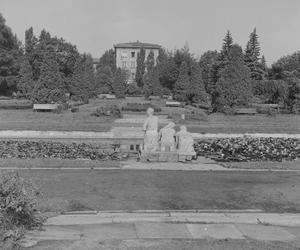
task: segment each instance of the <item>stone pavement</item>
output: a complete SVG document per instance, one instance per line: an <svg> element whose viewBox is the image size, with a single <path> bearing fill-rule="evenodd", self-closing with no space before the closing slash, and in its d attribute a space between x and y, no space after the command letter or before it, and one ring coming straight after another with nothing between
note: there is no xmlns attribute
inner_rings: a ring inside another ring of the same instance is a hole
<svg viewBox="0 0 300 250"><path fill-rule="evenodd" d="M249 211L244 213L212 213L190 212L170 211L144 212L131 213L119 212L100 212L92 214L78 214L62 215L48 219L43 231L34 231L28 232L22 243L25 246L32 246L43 240L71 240L75 241L86 240L129 239L216 239L224 239L245 240L249 238L261 241L286 241L300 242L300 214L269 214L253 212Z"/></svg>

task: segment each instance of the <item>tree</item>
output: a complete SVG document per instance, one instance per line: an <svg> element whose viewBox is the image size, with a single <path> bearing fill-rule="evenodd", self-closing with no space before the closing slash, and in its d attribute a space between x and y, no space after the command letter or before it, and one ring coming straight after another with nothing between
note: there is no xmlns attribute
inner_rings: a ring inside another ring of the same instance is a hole
<svg viewBox="0 0 300 250"><path fill-rule="evenodd" d="M127 77L127 72L126 72L120 68L118 68L115 74L112 86L114 93L115 94L117 98L124 98L125 96L127 85L128 75Z"/></svg>
<svg viewBox="0 0 300 250"><path fill-rule="evenodd" d="M17 38L12 32L10 28L6 25L6 21L0 13L0 94L5 95L10 95L12 92L17 90L17 78L23 54L20 48L20 43Z"/></svg>
<svg viewBox="0 0 300 250"><path fill-rule="evenodd" d="M185 61L183 61L181 65L179 75L177 80L174 86L174 99L180 101L187 101L187 94L189 86L189 80L188 69L187 65Z"/></svg>
<svg viewBox="0 0 300 250"><path fill-rule="evenodd" d="M103 68L107 66L109 66L114 74L117 69L116 68L116 61L115 52L113 48L112 49L106 50L104 54L100 57L99 62L97 66L97 70L99 68Z"/></svg>
<svg viewBox="0 0 300 250"><path fill-rule="evenodd" d="M208 51L203 54L200 58L199 65L202 70L202 76L206 91L208 92L206 93L212 94L215 90L215 81L213 75L213 73L214 67L217 62L220 55L216 50L214 51Z"/></svg>
<svg viewBox="0 0 300 250"><path fill-rule="evenodd" d="M32 94L33 88L34 90L35 83L33 80L33 75L31 66L28 59L26 58L25 57L21 65L21 67L19 72L19 76L18 83L17 87L22 96L29 98Z"/></svg>
<svg viewBox="0 0 300 250"><path fill-rule="evenodd" d="M287 95L285 99L285 105L287 109L291 112L296 114L300 114L300 79L294 77L285 80L288 85Z"/></svg>
<svg viewBox="0 0 300 250"><path fill-rule="evenodd" d="M136 71L135 80L137 84L137 86L142 87L143 87L144 83L143 84L143 79L145 72L145 48L143 47L142 46L139 53L138 51L137 58L137 64Z"/></svg>
<svg viewBox="0 0 300 250"><path fill-rule="evenodd" d="M233 44L233 39L231 34L229 30L228 30L223 40L223 43L220 55L220 58L223 62L228 57L229 53L230 50Z"/></svg>
<svg viewBox="0 0 300 250"><path fill-rule="evenodd" d="M293 54L284 56L282 57L272 65L271 73L271 77L275 79L282 79L289 78L293 77L300 78L300 51L298 51L294 53Z"/></svg>
<svg viewBox="0 0 300 250"><path fill-rule="evenodd" d="M96 89L97 93L112 93L113 91L113 85L112 87L114 77L111 68L108 66L106 66L102 68L98 68L96 74Z"/></svg>
<svg viewBox="0 0 300 250"><path fill-rule="evenodd" d="M146 73L145 73L143 78L144 86L143 86L145 97L147 98L151 95L157 95L161 96L163 93L159 78L159 71L157 67L155 67L155 64L154 55L153 51L150 51L145 64L146 64Z"/></svg>
<svg viewBox="0 0 300 250"><path fill-rule="evenodd" d="M66 87L59 71L59 67L57 62L55 53L49 53L45 53L43 62L41 68L40 78L34 88L32 95L32 100L36 103L47 103L58 102L62 103L66 101Z"/></svg>
<svg viewBox="0 0 300 250"><path fill-rule="evenodd" d="M251 33L245 50L245 54L244 59L246 64L249 68L250 69L251 79L256 80L261 80L265 78L266 72L264 69L265 65L262 64L260 60L260 46L258 40L258 36L256 32L256 28L255 27L252 33Z"/></svg>
<svg viewBox="0 0 300 250"><path fill-rule="evenodd" d="M243 55L241 47L237 45L233 45L229 51L228 55L228 59L224 67L219 72L220 77L217 83L216 94L216 100L214 104L214 110L221 110L225 107L231 107L243 105L247 105L252 97L251 88L250 73L248 68L244 62Z"/></svg>
<svg viewBox="0 0 300 250"><path fill-rule="evenodd" d="M189 87L187 90L187 98L190 103L197 102L209 103L208 102L208 96L205 90L204 81L203 83L202 75L202 71L198 64L196 64L196 63L192 65L191 70L190 82Z"/></svg>

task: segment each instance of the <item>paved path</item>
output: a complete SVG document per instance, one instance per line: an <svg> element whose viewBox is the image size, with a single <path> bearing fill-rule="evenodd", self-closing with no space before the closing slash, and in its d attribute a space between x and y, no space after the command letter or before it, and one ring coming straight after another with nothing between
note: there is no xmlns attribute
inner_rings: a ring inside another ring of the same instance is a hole
<svg viewBox="0 0 300 250"><path fill-rule="evenodd" d="M300 241L300 214L279 214L249 213L214 213L182 212L178 211L176 212L147 212L123 213L101 212L94 214L82 214L62 215L48 219L43 231L34 231L27 233L23 243L24 246L32 246L43 240L71 240L75 241L90 240L129 239L227 239L244 240L248 238L263 241Z"/></svg>

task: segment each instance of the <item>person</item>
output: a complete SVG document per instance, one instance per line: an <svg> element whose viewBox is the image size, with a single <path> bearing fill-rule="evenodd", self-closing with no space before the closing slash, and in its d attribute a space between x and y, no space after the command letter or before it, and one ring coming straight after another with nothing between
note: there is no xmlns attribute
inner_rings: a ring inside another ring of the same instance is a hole
<svg viewBox="0 0 300 250"><path fill-rule="evenodd" d="M173 122L171 122L159 131L159 136L161 144L161 150L162 152L169 151L174 151L175 149L175 135L176 133L174 129L175 125Z"/></svg>
<svg viewBox="0 0 300 250"><path fill-rule="evenodd" d="M184 155L195 156L196 154L195 150L194 149L194 141L192 136L191 133L188 132L186 126L182 125L181 127L180 125L180 130L176 135L176 139L178 150L179 155Z"/></svg>
<svg viewBox="0 0 300 250"><path fill-rule="evenodd" d="M153 152L157 151L158 147L158 117L153 115L154 111L154 109L150 107L147 110L147 114L148 116L145 121L143 125L143 131L145 132L144 139L144 152Z"/></svg>

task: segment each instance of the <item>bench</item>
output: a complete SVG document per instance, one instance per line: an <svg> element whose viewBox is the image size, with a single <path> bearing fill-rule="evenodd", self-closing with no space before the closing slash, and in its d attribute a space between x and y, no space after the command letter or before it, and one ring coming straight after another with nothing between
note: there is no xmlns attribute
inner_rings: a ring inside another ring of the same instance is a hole
<svg viewBox="0 0 300 250"><path fill-rule="evenodd" d="M182 107L182 104L180 102L174 101L166 101L166 106L169 107Z"/></svg>
<svg viewBox="0 0 300 250"><path fill-rule="evenodd" d="M34 104L33 106L33 110L36 111L53 111L57 110L59 105L57 104Z"/></svg>
<svg viewBox="0 0 300 250"><path fill-rule="evenodd" d="M257 114L257 112L255 108L237 108L234 113L236 114L234 115L253 115Z"/></svg>

